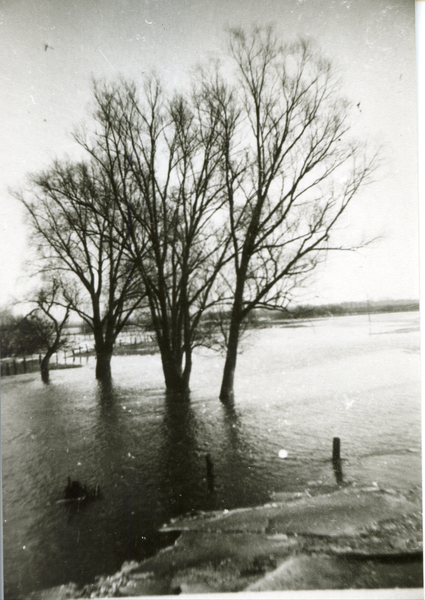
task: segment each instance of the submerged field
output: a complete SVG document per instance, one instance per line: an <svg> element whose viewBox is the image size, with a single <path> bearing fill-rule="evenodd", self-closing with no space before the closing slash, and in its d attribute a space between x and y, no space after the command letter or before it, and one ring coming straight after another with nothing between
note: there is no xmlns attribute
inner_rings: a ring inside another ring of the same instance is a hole
<svg viewBox="0 0 425 600"><path fill-rule="evenodd" d="M2 429L5 599L70 581L84 584L100 574L117 572L124 560L141 560L173 539L156 532L165 521L193 510L220 510L265 503L273 492L306 492L314 494L337 487L330 460L333 436L341 437L343 481L405 491L421 484L420 453L421 434L419 344L419 313L399 313L343 317L298 323L293 326L251 331L238 361L234 410L226 409L218 400L223 358L205 351L196 355L190 403L177 402L164 394L159 355L113 357L113 387L103 390L95 381L93 359L80 369L53 372L51 385L44 387L36 374L7 378L2 381ZM57 502L69 476L89 485L100 484L101 499L71 512ZM214 474L214 492L206 484L205 454L210 453ZM279 450L287 451L287 459L279 458Z"/></svg>

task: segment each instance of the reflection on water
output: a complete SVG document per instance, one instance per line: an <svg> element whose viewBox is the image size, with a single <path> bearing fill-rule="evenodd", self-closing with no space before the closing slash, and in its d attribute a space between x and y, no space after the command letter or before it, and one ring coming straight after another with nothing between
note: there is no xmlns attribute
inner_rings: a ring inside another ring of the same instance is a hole
<svg viewBox="0 0 425 600"><path fill-rule="evenodd" d="M420 450L420 414L418 346L418 314L372 316L371 335L367 317L349 317L317 322L305 327L255 331L251 335L251 344L238 360L235 406L226 408L217 400L223 359L204 351L195 358L191 395L177 397L164 393L160 363L156 356L113 357L113 382L107 386L95 383L93 360L80 369L53 372L50 386L43 386L35 375L5 378L2 383L2 430L4 541L6 599L17 598L19 594L69 581L86 582L101 574L117 571L124 560L141 559L175 539L156 532L161 524L180 514L199 510L228 509L267 502L272 491L319 490L356 479L360 483L374 480L391 487L404 486L420 480L417 457ZM57 503L69 477L89 486L100 485L101 499L69 508ZM332 438L341 437L343 467L332 462ZM280 449L287 449L287 459L278 458Z"/></svg>
<svg viewBox="0 0 425 600"><path fill-rule="evenodd" d="M341 486L344 482L343 478L342 463L341 459L334 459L332 462L333 469L335 476L336 483Z"/></svg>

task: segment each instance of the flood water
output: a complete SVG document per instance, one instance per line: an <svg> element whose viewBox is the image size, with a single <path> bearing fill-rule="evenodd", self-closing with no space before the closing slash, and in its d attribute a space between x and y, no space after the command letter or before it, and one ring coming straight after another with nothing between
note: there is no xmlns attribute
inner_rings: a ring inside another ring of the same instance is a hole
<svg viewBox="0 0 425 600"><path fill-rule="evenodd" d="M320 491L336 485L331 463L332 437L340 436L344 480L405 490L421 482L420 459L421 425L420 411L419 312L365 316L342 317L252 331L238 360L234 409L227 409L217 400L224 359L205 350L196 354L189 401L165 396L159 356L121 356L112 358L113 384L102 388L95 382L93 358L81 368L52 372L50 385L43 385L36 373L2 379L2 436L3 526L5 598L11 600L35 590L68 582L87 583L97 575L116 572L125 560L144 558L171 541L155 530L170 518L193 510L224 509L265 503L273 491ZM100 484L102 499L71 510L57 503L69 477L89 485ZM205 454L211 454L214 476L214 492L207 488ZM281 448L289 453L286 459L278 458Z"/></svg>

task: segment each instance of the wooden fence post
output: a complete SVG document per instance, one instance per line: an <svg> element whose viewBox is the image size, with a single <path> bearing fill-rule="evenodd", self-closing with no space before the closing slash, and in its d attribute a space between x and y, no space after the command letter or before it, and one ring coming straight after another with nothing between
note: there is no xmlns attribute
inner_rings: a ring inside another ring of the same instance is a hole
<svg viewBox="0 0 425 600"><path fill-rule="evenodd" d="M332 459L333 461L340 460L340 438L338 437L334 437L333 440L333 450Z"/></svg>
<svg viewBox="0 0 425 600"><path fill-rule="evenodd" d="M336 437L333 440L333 452L332 456L333 468L335 475L337 484L339 485L343 483L343 475L340 454L340 438Z"/></svg>

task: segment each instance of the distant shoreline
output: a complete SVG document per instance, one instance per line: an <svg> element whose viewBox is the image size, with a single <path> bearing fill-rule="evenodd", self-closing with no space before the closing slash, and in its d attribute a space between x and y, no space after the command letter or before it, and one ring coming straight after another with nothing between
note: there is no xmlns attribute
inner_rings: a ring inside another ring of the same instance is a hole
<svg viewBox="0 0 425 600"><path fill-rule="evenodd" d="M346 302L338 304L312 305L299 306L285 311L257 311L256 316L263 321L267 321L272 322L277 320L288 321L311 318L327 318L341 316L349 316L375 314L407 312L415 312L420 310L420 300L406 300L392 301Z"/></svg>
<svg viewBox="0 0 425 600"><path fill-rule="evenodd" d="M282 313L282 311L258 311L254 317L247 324L247 330L264 329L271 327L303 327L302 323L314 320L321 320L339 317L407 312L416 312L420 310L419 301L395 301L388 305L383 301L367 303L347 303L331 305L322 305L315 307L299 307L292 312ZM39 371L40 358L33 357L8 357L0 359L1 377L17 375ZM136 340L125 343L120 342L115 345L112 356L157 354L160 350L152 334L149 340ZM89 357L95 356L95 349L91 346L85 350L81 347L69 351L68 363L51 361L50 370L57 370L81 367L84 358L87 362Z"/></svg>

